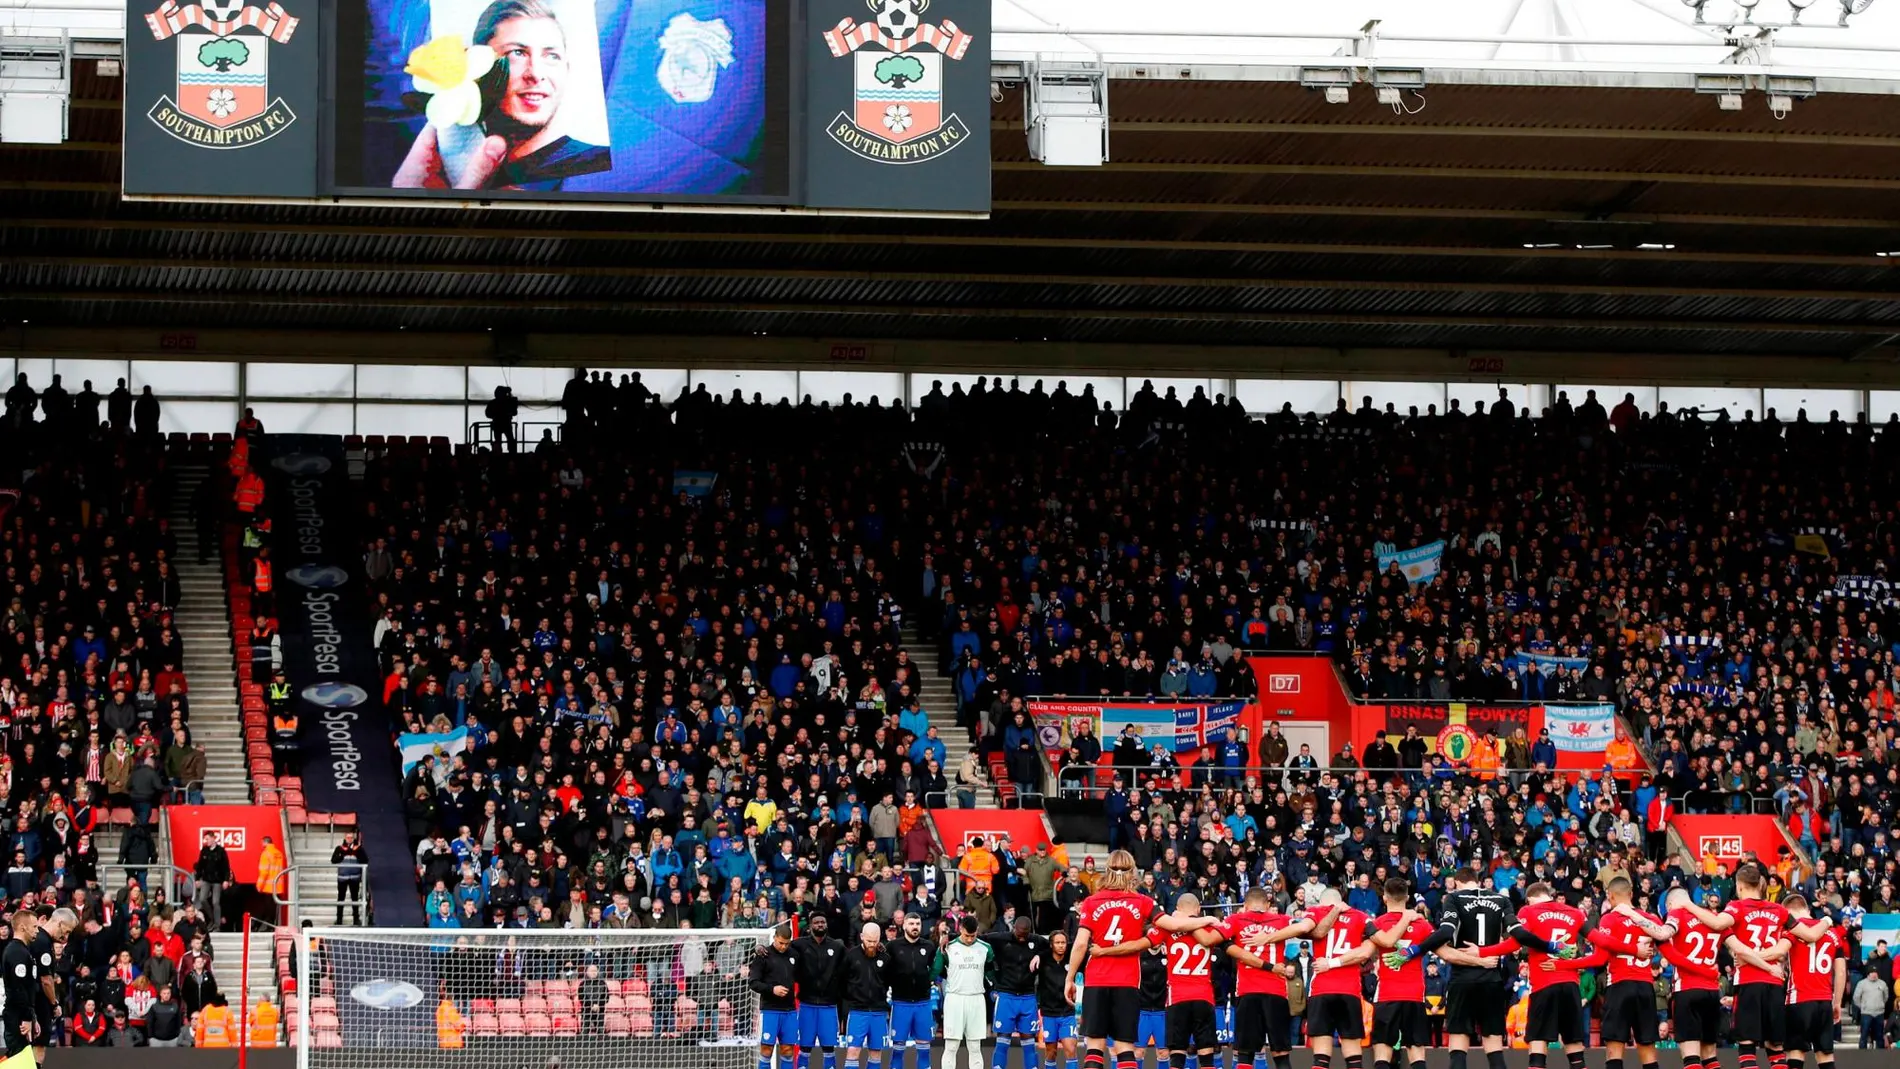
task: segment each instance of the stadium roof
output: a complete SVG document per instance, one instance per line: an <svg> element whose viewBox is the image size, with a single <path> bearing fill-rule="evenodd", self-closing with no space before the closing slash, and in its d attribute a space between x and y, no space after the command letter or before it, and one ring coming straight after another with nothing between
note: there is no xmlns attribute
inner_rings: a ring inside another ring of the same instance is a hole
<svg viewBox="0 0 1900 1069"><path fill-rule="evenodd" d="M1522 353L1889 358L1900 335L1900 108L1895 107L1900 50L1900 0L1875 5L1849 30L1779 30L1773 52L1732 64L1723 31L1691 26L1668 0L1459 0L1433 5L1341 0L1299 11L1278 3L1190 8L1193 24L1156 26L1137 0L997 0L994 211L990 221L648 211L600 212L124 202L119 198L121 82L79 62L67 144L0 147L0 319L43 326L426 330L1199 345ZM1096 59L1110 64L1111 163L1101 168L1049 168L1028 157L1014 75L1036 58ZM1356 45L1387 63L1420 67L1427 87L1394 110L1362 88L1343 106L1299 85L1300 71ZM1756 91L1737 113L1692 90L1698 75L1742 73L1811 78L1816 92L1776 119ZM14 19L61 17L106 55L113 28L82 29L81 0L32 0ZM1808 18L1830 26L1838 10L1823 0ZM1359 27L1388 11L1374 42Z"/></svg>

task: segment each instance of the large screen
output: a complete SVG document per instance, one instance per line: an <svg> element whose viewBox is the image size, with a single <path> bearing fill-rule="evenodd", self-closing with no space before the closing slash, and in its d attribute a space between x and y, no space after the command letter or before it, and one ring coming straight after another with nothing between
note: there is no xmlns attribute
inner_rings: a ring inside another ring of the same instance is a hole
<svg viewBox="0 0 1900 1069"><path fill-rule="evenodd" d="M790 5L754 0L336 0L333 188L404 196L465 195L469 190L543 198L548 194L652 198L790 198Z"/></svg>
<svg viewBox="0 0 1900 1069"><path fill-rule="evenodd" d="M449 206L666 204L968 213L988 212L990 184L989 0L197 0L128 0L124 188L130 198L240 197L254 200L408 202Z"/></svg>

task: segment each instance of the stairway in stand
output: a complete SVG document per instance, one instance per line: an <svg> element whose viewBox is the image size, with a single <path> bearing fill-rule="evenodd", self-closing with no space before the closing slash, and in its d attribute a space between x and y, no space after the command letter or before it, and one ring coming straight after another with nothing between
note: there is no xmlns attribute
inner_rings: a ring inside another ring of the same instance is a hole
<svg viewBox="0 0 1900 1069"><path fill-rule="evenodd" d="M945 745L946 761L943 771L950 790L949 798L939 807L956 808L957 773L971 747L967 731L957 723L956 712L958 704L950 678L932 673L927 666L936 664L936 649L922 640L913 624L906 622L902 630L904 647L911 651L911 658L921 669L917 687L924 710ZM979 808L1000 808L997 794L993 786L976 791L976 803Z"/></svg>
<svg viewBox="0 0 1900 1069"><path fill-rule="evenodd" d="M183 593L173 616L186 651L184 669L189 688L191 735L205 746L207 761L204 801L212 805L248 805L252 801L246 769L245 748L231 649L232 626L227 615L221 568L218 563L219 546L208 547L209 563L199 563L199 534L190 516L189 505L196 487L211 473L204 465L181 465L175 468L171 518L180 553L175 563Z"/></svg>

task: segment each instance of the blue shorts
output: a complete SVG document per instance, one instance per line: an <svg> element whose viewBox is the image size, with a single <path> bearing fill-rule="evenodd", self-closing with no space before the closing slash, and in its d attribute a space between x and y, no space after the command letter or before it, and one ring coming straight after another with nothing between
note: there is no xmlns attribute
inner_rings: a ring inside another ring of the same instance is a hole
<svg viewBox="0 0 1900 1069"><path fill-rule="evenodd" d="M796 1009L790 1010L762 1010L761 1046L791 1046L797 1044L801 1032L800 1011Z"/></svg>
<svg viewBox="0 0 1900 1069"><path fill-rule="evenodd" d="M1039 1014L1035 996L1031 994L998 993L996 997L993 1019L993 1032L998 1037L1013 1035L1035 1036Z"/></svg>
<svg viewBox="0 0 1900 1069"><path fill-rule="evenodd" d="M1046 1044L1053 1044L1076 1037L1076 1019L1074 1014L1059 1016L1042 1015L1041 1020L1041 1041Z"/></svg>
<svg viewBox="0 0 1900 1069"><path fill-rule="evenodd" d="M880 1051L885 1050L890 1032L890 1014L866 1011L851 1011L847 1018L846 1048Z"/></svg>
<svg viewBox="0 0 1900 1069"><path fill-rule="evenodd" d="M1135 1041L1137 1045L1162 1047L1166 1042L1166 1012L1145 1010L1140 1013Z"/></svg>
<svg viewBox="0 0 1900 1069"><path fill-rule="evenodd" d="M893 1001L891 1019L891 1042L896 1045L914 1042L927 1045L932 1041L934 1034L934 1016L931 1002L903 1002Z"/></svg>
<svg viewBox="0 0 1900 1069"><path fill-rule="evenodd" d="M807 1004L801 1006L799 1013L799 1045L808 1049L817 1048L829 1049L838 1046L838 1013L836 1005Z"/></svg>
<svg viewBox="0 0 1900 1069"><path fill-rule="evenodd" d="M1233 1009L1230 1003L1216 1004L1215 1012L1216 1041L1223 1045L1231 1045L1234 1039L1233 1022Z"/></svg>

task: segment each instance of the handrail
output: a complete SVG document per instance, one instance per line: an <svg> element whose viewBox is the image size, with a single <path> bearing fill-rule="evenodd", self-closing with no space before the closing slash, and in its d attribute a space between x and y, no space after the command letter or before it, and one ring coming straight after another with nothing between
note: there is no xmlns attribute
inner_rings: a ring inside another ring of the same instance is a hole
<svg viewBox="0 0 1900 1069"><path fill-rule="evenodd" d="M368 877L369 863L365 862L343 865L324 862L308 862L287 866L283 876L283 885L288 892L272 894L273 901L288 911L286 915L290 925L295 925L303 919L302 913L307 909L327 908L359 910L365 922L362 926L374 925L374 909L372 885ZM354 869L360 872L361 900L346 899L342 896L307 898L300 895L298 873L309 871L327 871L334 874L346 868Z"/></svg>
<svg viewBox="0 0 1900 1069"><path fill-rule="evenodd" d="M99 864L101 895L112 900L128 885L133 873L140 873L139 883L149 894L153 883L150 875L155 872L171 878L167 888L167 901L174 906L192 900L196 876L192 871L164 861L144 865L133 863L103 863ZM124 877L116 885L106 879L107 873L121 873Z"/></svg>
<svg viewBox="0 0 1900 1069"><path fill-rule="evenodd" d="M1437 767L1405 767L1369 770L1361 766L1318 766L1313 768L1249 765L1232 768L1208 762L1196 762L1165 773L1145 767L1135 769L1135 782L1124 784L1124 789L1150 789L1150 784L1161 781L1159 789L1197 791L1205 785L1221 790L1238 774L1233 786L1266 786L1262 772L1283 779L1292 774L1313 775L1332 773L1350 777L1361 773L1377 780L1398 777L1427 780L1480 774L1468 766L1447 764ZM1057 771L1056 798L1105 797L1113 788L1112 778L1125 775L1125 769L1110 764L1068 765ZM1599 775L1601 770L1551 769L1542 774L1571 783L1585 775ZM1494 771L1497 779L1530 774L1532 770L1500 767ZM1077 766L1083 770L1084 782L1077 784L1063 774ZM1104 775L1111 777L1110 783L1099 782Z"/></svg>

